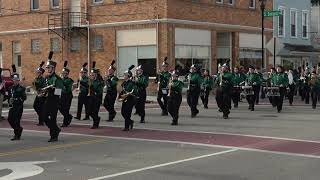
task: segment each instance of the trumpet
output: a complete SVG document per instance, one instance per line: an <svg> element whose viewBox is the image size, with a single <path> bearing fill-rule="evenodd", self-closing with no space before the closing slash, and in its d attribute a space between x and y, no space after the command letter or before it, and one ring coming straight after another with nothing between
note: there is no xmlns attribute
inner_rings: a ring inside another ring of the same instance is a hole
<svg viewBox="0 0 320 180"><path fill-rule="evenodd" d="M118 101L121 102L127 102L127 98L130 96L133 96L134 89L132 89L132 91L124 93L125 94L119 95Z"/></svg>
<svg viewBox="0 0 320 180"><path fill-rule="evenodd" d="M36 96L41 97L47 97L48 95L48 93L49 89L54 88L54 85L50 85L48 86L47 86L43 88L38 91L38 95Z"/></svg>

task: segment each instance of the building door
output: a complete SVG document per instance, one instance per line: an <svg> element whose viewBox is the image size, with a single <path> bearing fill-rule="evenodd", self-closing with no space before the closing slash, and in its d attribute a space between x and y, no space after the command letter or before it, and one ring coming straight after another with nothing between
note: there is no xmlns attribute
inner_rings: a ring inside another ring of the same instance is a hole
<svg viewBox="0 0 320 180"><path fill-rule="evenodd" d="M17 71L17 72L20 76L21 78L22 70L22 65L21 50L21 45L19 41L15 41L17 42L13 42L12 46L13 52L13 61L12 59L13 64L15 64Z"/></svg>

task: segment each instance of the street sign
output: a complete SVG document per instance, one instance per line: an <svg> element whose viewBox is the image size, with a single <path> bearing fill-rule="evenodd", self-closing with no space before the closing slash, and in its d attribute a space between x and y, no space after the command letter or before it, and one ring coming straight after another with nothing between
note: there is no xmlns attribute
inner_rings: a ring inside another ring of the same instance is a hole
<svg viewBox="0 0 320 180"><path fill-rule="evenodd" d="M281 11L264 11L263 15L265 16L263 17L270 17L277 16L281 16L282 15Z"/></svg>

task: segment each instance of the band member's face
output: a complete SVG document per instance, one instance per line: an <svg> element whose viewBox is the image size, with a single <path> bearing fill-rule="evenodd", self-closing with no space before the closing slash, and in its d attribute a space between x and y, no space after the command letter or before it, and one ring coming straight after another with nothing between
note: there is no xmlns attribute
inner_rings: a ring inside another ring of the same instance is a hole
<svg viewBox="0 0 320 180"><path fill-rule="evenodd" d="M311 77L314 78L316 78L317 77L315 73L312 73Z"/></svg>
<svg viewBox="0 0 320 180"><path fill-rule="evenodd" d="M55 69L55 68L50 66L46 68L48 69L47 70L48 74L50 74L50 75L54 73Z"/></svg>
<svg viewBox="0 0 320 180"><path fill-rule="evenodd" d="M83 71L81 72L80 73L81 77L86 77L87 75L87 73Z"/></svg>
<svg viewBox="0 0 320 180"><path fill-rule="evenodd" d="M222 72L226 72L227 71L227 67L226 66L222 66L221 69Z"/></svg>
<svg viewBox="0 0 320 180"><path fill-rule="evenodd" d="M142 69L137 69L136 71L136 75L140 76L140 74L141 76L143 72Z"/></svg>
<svg viewBox="0 0 320 180"><path fill-rule="evenodd" d="M196 72L196 68L195 67L191 67L190 71L191 73Z"/></svg>
<svg viewBox="0 0 320 180"><path fill-rule="evenodd" d="M249 72L252 73L254 72L254 69L253 68L249 68Z"/></svg>
<svg viewBox="0 0 320 180"><path fill-rule="evenodd" d="M108 75L110 76L114 75L114 70L112 69L108 69Z"/></svg>
<svg viewBox="0 0 320 180"><path fill-rule="evenodd" d="M234 72L237 73L239 72L239 69L238 68L234 68Z"/></svg>
<svg viewBox="0 0 320 180"><path fill-rule="evenodd" d="M208 71L204 71L204 76L208 76L209 74L209 72Z"/></svg>
<svg viewBox="0 0 320 180"><path fill-rule="evenodd" d="M97 76L97 74L95 73L90 73L90 79L95 80Z"/></svg>
<svg viewBox="0 0 320 180"><path fill-rule="evenodd" d="M19 85L19 82L21 81L17 80L13 80L13 85L15 86Z"/></svg>
<svg viewBox="0 0 320 180"><path fill-rule="evenodd" d="M277 67L277 71L278 73L282 72L282 69L279 67Z"/></svg>
<svg viewBox="0 0 320 180"><path fill-rule="evenodd" d="M162 70L164 71L168 71L168 66L166 65L162 65Z"/></svg>
<svg viewBox="0 0 320 180"><path fill-rule="evenodd" d="M62 77L65 78L67 78L69 73L67 71L63 71L62 73Z"/></svg>

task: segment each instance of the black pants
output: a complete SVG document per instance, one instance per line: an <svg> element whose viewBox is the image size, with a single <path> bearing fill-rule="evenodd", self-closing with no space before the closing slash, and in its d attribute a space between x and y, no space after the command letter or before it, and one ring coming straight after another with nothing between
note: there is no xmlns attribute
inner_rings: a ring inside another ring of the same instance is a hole
<svg viewBox="0 0 320 180"><path fill-rule="evenodd" d="M285 87L281 87L279 88L280 94L280 96L277 96L273 97L278 111L279 112L282 110L284 97L286 92L286 88Z"/></svg>
<svg viewBox="0 0 320 180"><path fill-rule="evenodd" d="M57 124L57 116L59 100L60 99L59 96L52 95L54 96L48 96L45 101L43 111L43 115L45 123L48 127L50 130L50 134L51 138L57 138L61 130L60 129Z"/></svg>
<svg viewBox="0 0 320 180"><path fill-rule="evenodd" d="M304 85L303 84L299 84L298 91L302 101L304 101L305 97L304 90Z"/></svg>
<svg viewBox="0 0 320 180"><path fill-rule="evenodd" d="M9 109L8 120L8 121L10 125L14 131L15 137L20 137L23 129L21 126L20 121L21 123L21 119L23 112L23 103L15 105L13 107Z"/></svg>
<svg viewBox="0 0 320 180"><path fill-rule="evenodd" d="M126 100L124 101L123 101L121 109L121 114L125 120L125 129L129 129L129 126L133 124L133 121L131 120L132 110L136 103L136 98L132 96L128 96Z"/></svg>
<svg viewBox="0 0 320 180"><path fill-rule="evenodd" d="M36 96L35 101L34 99L33 107L36 112L38 116L39 125L40 124L44 124L43 113L42 113L45 100L45 97L42 97Z"/></svg>
<svg viewBox="0 0 320 180"><path fill-rule="evenodd" d="M310 94L311 88L309 86L305 85L304 88L304 93L305 103L308 104L309 104L310 100Z"/></svg>
<svg viewBox="0 0 320 180"><path fill-rule="evenodd" d="M111 92L107 92L107 94L105 96L103 105L109 113L109 121L113 121L114 117L115 119L116 113L115 109L114 107L117 96L117 91L109 91Z"/></svg>
<svg viewBox="0 0 320 180"><path fill-rule="evenodd" d="M296 85L293 84L289 85L289 90L288 94L289 104L292 105L294 97L295 91L295 86Z"/></svg>
<svg viewBox="0 0 320 180"><path fill-rule="evenodd" d="M101 102L101 96L99 95L91 95L93 96L88 96L89 106L89 115L93 120L93 127L99 127L100 121L99 113Z"/></svg>
<svg viewBox="0 0 320 180"><path fill-rule="evenodd" d="M256 86L254 89L256 98L255 96L255 103L258 104L259 104L260 94L260 92L261 86Z"/></svg>
<svg viewBox="0 0 320 180"><path fill-rule="evenodd" d="M169 97L168 98L168 111L170 115L171 115L173 119L172 121L174 124L178 124L179 112L180 107L182 100L182 96L179 92L179 94L173 94Z"/></svg>
<svg viewBox="0 0 320 180"><path fill-rule="evenodd" d="M217 88L216 93L216 101L218 106L223 113L224 116L228 116L230 114L231 104L231 94L232 94L231 90L227 91L222 89L222 88L218 87L220 88Z"/></svg>
<svg viewBox="0 0 320 180"><path fill-rule="evenodd" d="M89 113L88 100L88 96L85 94L80 93L78 97L78 101L77 114L77 118L79 118L80 120L83 106L85 106L85 117L88 118L89 118Z"/></svg>
<svg viewBox="0 0 320 180"><path fill-rule="evenodd" d="M142 89L144 90L140 90L138 93L138 97L136 101L136 105L135 105L137 113L141 118L141 121L144 121L145 115L145 111L146 95L146 89Z"/></svg>
<svg viewBox="0 0 320 180"><path fill-rule="evenodd" d="M198 114L199 113L199 109L198 111L197 107L200 93L200 89L196 89L194 90L188 90L187 93L187 103L191 110L191 114L194 115Z"/></svg>
<svg viewBox="0 0 320 180"><path fill-rule="evenodd" d="M210 89L207 89L203 90L203 91L200 97L205 108L206 107L208 106L208 102L210 93Z"/></svg>
<svg viewBox="0 0 320 180"><path fill-rule="evenodd" d="M236 89L235 88L232 92L232 100L234 104L234 107L238 107L238 106L240 99L240 91Z"/></svg>
<svg viewBox="0 0 320 180"><path fill-rule="evenodd" d="M64 118L63 119L63 125L67 125L66 126L70 125L71 122L73 117L70 113L70 109L73 97L72 93L67 93L69 94L62 94L60 99L59 110L61 114L62 114Z"/></svg>
<svg viewBox="0 0 320 180"><path fill-rule="evenodd" d="M255 103L257 102L256 99L256 98L260 96L258 95L257 95L260 91L260 86L254 86L252 87L253 89L253 93L255 94L251 95L247 95L246 98L249 105L249 109L254 110Z"/></svg>
<svg viewBox="0 0 320 180"><path fill-rule="evenodd" d="M318 96L319 92L316 90L312 89L311 92L312 106L315 110L316 107L317 101L318 100Z"/></svg>
<svg viewBox="0 0 320 180"><path fill-rule="evenodd" d="M159 105L162 110L163 113L167 113L168 111L167 106L168 108L168 98L167 94L163 94L161 89L160 91L158 91L157 97L157 101ZM163 102L162 100L163 98Z"/></svg>

